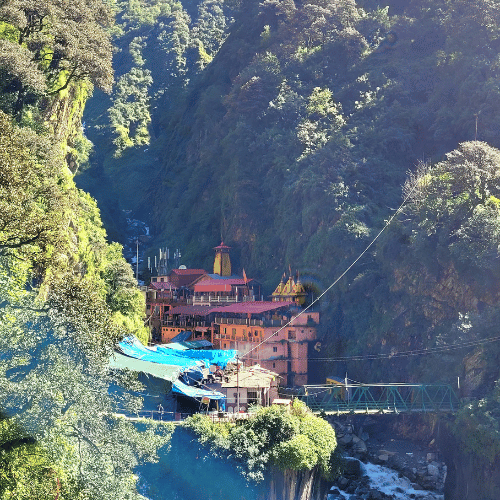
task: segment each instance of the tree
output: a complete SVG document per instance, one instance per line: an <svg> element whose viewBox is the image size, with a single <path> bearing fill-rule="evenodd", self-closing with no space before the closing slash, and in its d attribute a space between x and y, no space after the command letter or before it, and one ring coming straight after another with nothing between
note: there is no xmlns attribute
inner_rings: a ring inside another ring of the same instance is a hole
<svg viewBox="0 0 500 500"><path fill-rule="evenodd" d="M172 429L168 426L145 422L139 432L133 423L115 416L115 412L137 410L141 405L140 399L110 391L110 384L117 379L111 376L107 367L108 357L99 353L89 354L95 348L93 339L86 339L84 331L76 332L80 335L79 343L74 343L75 335L68 335L68 328L73 329L71 315L66 316L68 308L55 307L55 299L47 306L40 302L33 291L26 291L18 277L21 270L14 259L0 256L0 351L0 407L13 424L22 430L22 434L35 440L45 461L54 465L54 470L64 470L60 478L63 488L71 488L78 493L70 498L97 499L138 498L133 470L140 461L155 460L155 450L168 440ZM89 324L95 321L90 317L103 312L95 308L80 308L80 319ZM5 470L16 466L12 460L2 464ZM50 486L55 490L54 476Z"/></svg>
<svg viewBox="0 0 500 500"><path fill-rule="evenodd" d="M13 105L14 114L19 115L27 97L34 91L49 94L56 94L65 89L74 81L88 79L95 85L106 91L110 91L113 79L111 62L112 50L107 29L112 21L112 13L101 0L75 0L69 4L61 0L45 0L33 3L27 0L4 0L0 5L0 20L15 28L16 40L11 36L3 40L0 49L0 65L6 78L2 89L4 93L16 95ZM44 80L45 87L41 88Z"/></svg>
<svg viewBox="0 0 500 500"><path fill-rule="evenodd" d="M17 128L12 125L9 117L0 111L0 162L2 166L0 170L0 254L16 249L34 252L41 256L49 244L53 247L61 243L62 217L66 203L57 180L56 170L52 164L53 156L40 151L40 157L36 157L37 150L40 146L34 134ZM32 244L37 244L36 250ZM47 161L43 161L42 155Z"/></svg>
<svg viewBox="0 0 500 500"><path fill-rule="evenodd" d="M212 423L203 415L196 415L186 420L184 426L197 434L200 443L211 446L212 452L218 452L222 456L234 456L240 464L242 472L247 479L257 482L262 481L271 464L282 470L309 471L317 467L324 477L330 478L333 473L331 459L337 444L334 430L326 421L313 415L303 402L295 399L291 411L277 405L260 409L252 418L237 426L228 426Z"/></svg>
<svg viewBox="0 0 500 500"><path fill-rule="evenodd" d="M444 249L456 263L468 264L495 272L500 242L500 151L483 142L467 142L459 145L457 149L447 154L445 160L431 167L422 167L416 176L409 179L404 188L410 202L407 209L411 217L412 239L419 249L423 245L433 247L441 256Z"/></svg>

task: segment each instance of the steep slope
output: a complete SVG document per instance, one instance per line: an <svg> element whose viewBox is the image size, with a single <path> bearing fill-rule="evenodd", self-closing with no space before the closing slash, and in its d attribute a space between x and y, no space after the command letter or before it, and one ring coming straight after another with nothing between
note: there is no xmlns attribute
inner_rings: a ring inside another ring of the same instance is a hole
<svg viewBox="0 0 500 500"><path fill-rule="evenodd" d="M73 174L88 152L88 144L82 133L81 120L84 104L94 84L108 91L112 83L111 46L107 31L113 16L101 1L75 1L70 5L56 1L34 2L18 1L0 2L0 414L0 497L30 500L34 498L138 498L133 470L140 460L153 458L156 447L168 440L169 428L148 425L144 436L129 422L114 417L118 405L124 408L141 406L140 400L112 393L111 387L120 378L109 374L109 359L117 340L133 332L147 341L148 333L143 324L144 302L130 267L123 258L120 245L108 243L95 200L74 185Z"/></svg>

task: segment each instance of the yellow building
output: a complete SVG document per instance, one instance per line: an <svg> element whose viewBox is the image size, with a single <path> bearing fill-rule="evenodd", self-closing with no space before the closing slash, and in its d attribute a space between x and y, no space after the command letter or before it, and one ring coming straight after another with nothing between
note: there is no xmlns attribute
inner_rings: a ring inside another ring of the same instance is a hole
<svg viewBox="0 0 500 500"><path fill-rule="evenodd" d="M227 277L231 276L231 263L229 253L230 247L226 246L223 241L219 246L213 248L216 252L215 256L213 272L223 277Z"/></svg>
<svg viewBox="0 0 500 500"><path fill-rule="evenodd" d="M307 294L304 287L298 277L296 282L291 275L285 283L284 278L284 274L282 278L275 291L272 294L272 302L285 301L292 301L299 305L303 305L305 302Z"/></svg>

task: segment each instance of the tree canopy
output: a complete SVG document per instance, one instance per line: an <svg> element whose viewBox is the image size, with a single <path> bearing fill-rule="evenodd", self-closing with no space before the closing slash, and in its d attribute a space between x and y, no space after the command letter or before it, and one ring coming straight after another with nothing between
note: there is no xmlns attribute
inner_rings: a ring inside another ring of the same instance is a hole
<svg viewBox="0 0 500 500"><path fill-rule="evenodd" d="M33 102L37 95L56 94L65 89L73 82L88 78L93 84L106 91L111 91L113 76L111 63L112 51L107 29L113 21L111 10L100 0L79 0L69 3L57 0L47 0L39 2L33 2L21 0L4 0L0 6L0 19L4 32L0 46L0 69L2 73L2 108L18 115L25 104Z"/></svg>
<svg viewBox="0 0 500 500"><path fill-rule="evenodd" d="M211 422L205 415L195 415L187 419L183 425L196 434L201 444L207 446L215 453L225 457L235 457L246 477L250 480L258 482L264 479L269 471L269 467L273 465L283 470L309 471L317 467L323 477L330 478L336 474L334 454L337 444L334 430L328 422L312 414L302 402L295 400L291 411L277 405L259 409L255 415L240 425L228 425Z"/></svg>

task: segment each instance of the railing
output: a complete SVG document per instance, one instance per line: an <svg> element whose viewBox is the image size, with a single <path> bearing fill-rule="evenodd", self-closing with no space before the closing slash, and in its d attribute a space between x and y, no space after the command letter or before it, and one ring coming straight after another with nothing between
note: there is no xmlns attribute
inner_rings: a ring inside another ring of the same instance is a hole
<svg viewBox="0 0 500 500"><path fill-rule="evenodd" d="M198 327L204 327L208 328L212 326L210 322L202 321L185 321L181 320L177 321L167 320L162 320L162 326L171 327L185 327L189 328Z"/></svg>
<svg viewBox="0 0 500 500"><path fill-rule="evenodd" d="M129 420L151 419L155 420L169 422L176 422L182 421L186 418L192 414L190 413L172 412L168 411L156 410L143 410L136 412L131 412L124 410L120 412L115 413L115 416L125 418Z"/></svg>
<svg viewBox="0 0 500 500"><path fill-rule="evenodd" d="M243 336L239 337L232 334L226 333L225 335L224 333L220 334L215 333L214 335L214 339L217 340L230 340L244 342L258 342L262 341L262 337L261 335L255 336Z"/></svg>
<svg viewBox="0 0 500 500"><path fill-rule="evenodd" d="M270 320L239 318L235 318L215 317L214 321L216 324L237 325L255 326L262 327L281 327L288 322L285 320Z"/></svg>
<svg viewBox="0 0 500 500"><path fill-rule="evenodd" d="M368 412L391 412L395 413L408 412L454 412L460 407L459 399L450 385L415 384L339 384L337 385L305 385L298 390L295 395L314 411L319 411L343 413Z"/></svg>
<svg viewBox="0 0 500 500"><path fill-rule="evenodd" d="M239 302L237 297L233 296L216 296L204 295L200 296L192 296L192 305L201 304L225 303L235 303Z"/></svg>
<svg viewBox="0 0 500 500"><path fill-rule="evenodd" d="M117 418L124 418L128 420L136 421L144 419L151 420L175 423L182 423L187 417L192 416L192 413L183 413L160 411L156 410L152 411L147 410L143 410L139 412L130 412L116 413L113 415ZM218 411L211 411L204 414L211 419L213 423L222 422L231 422L248 419L255 414L251 412L237 412L233 413Z"/></svg>

